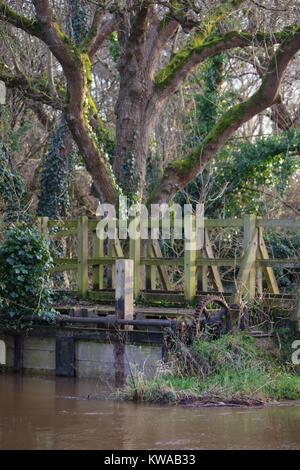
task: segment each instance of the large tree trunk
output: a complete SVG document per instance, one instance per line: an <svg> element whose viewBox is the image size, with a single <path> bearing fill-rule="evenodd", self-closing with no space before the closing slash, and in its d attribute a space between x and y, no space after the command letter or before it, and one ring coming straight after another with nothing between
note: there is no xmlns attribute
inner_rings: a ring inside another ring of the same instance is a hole
<svg viewBox="0 0 300 470"><path fill-rule="evenodd" d="M137 195L139 199L143 199L146 177L146 168L149 145L154 121L154 114L150 109L149 105L153 96L153 83L150 64L147 60L147 49L151 40L152 30L148 30L147 22L151 17L151 12L148 7L141 10L135 19L130 19L125 15L119 19L118 28L119 40L122 45L122 52L118 66L120 77L120 89L116 107L116 149L114 163L114 169L119 183L126 195ZM128 31L128 24L134 21L134 25Z"/></svg>
<svg viewBox="0 0 300 470"><path fill-rule="evenodd" d="M117 178L125 194L134 194L142 199L144 193L146 177L146 166L151 133L153 125L153 119L147 114L147 90L139 92L131 86L129 90L124 87L120 92L116 110L117 118L117 123L116 136L117 142L114 166Z"/></svg>

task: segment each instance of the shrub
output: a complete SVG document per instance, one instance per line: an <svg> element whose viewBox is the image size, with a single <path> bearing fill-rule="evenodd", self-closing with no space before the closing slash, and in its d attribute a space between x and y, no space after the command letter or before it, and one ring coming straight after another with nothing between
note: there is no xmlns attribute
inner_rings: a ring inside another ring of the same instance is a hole
<svg viewBox="0 0 300 470"><path fill-rule="evenodd" d="M300 377L289 367L278 358L277 351L268 351L258 346L254 338L250 337L245 334L240 333L235 335L226 335L215 341L196 340L187 352L186 348L179 354L172 352L172 362L152 379L148 379L141 374L138 378L133 375L126 385L124 389L120 391L118 396L128 400L167 403L186 403L198 401L202 403L225 403L243 405L259 405L269 401L289 399L300 400ZM192 361L189 368L185 364ZM178 350L183 346L178 344Z"/></svg>
<svg viewBox="0 0 300 470"><path fill-rule="evenodd" d="M35 228L25 227L14 227L7 231L4 242L0 248L0 309L2 313L8 315L12 318L17 318L24 315L41 314L48 311L51 297L51 291L49 274L49 270L52 262L47 242Z"/></svg>

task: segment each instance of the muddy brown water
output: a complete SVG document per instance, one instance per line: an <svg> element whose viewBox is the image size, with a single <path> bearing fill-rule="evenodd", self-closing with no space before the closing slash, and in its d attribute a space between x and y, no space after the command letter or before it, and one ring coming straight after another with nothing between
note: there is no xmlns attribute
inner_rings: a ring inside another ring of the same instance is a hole
<svg viewBox="0 0 300 470"><path fill-rule="evenodd" d="M0 449L98 449L111 450L124 449L128 450L145 449L300 449L300 403L288 403L277 406L257 408L189 408L181 406L157 406L115 402L107 399L108 389L96 382L90 382L68 379L45 379L12 375L0 375Z"/></svg>

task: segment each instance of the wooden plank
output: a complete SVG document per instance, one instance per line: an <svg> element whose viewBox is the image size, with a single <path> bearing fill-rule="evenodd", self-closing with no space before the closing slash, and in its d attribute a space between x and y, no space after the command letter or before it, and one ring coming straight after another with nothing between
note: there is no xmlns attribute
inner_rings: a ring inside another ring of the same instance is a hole
<svg viewBox="0 0 300 470"><path fill-rule="evenodd" d="M169 264L168 263L163 263L165 262L157 264L158 270L159 275L164 289L167 290L172 290L172 286L169 277L168 272L165 266ZM155 257L161 260L167 258L163 258L159 243L159 241L154 239L153 241L152 239L152 247L153 253ZM170 257L168 260L171 261Z"/></svg>
<svg viewBox="0 0 300 470"><path fill-rule="evenodd" d="M244 294L249 295L248 288L249 284L247 283L249 276L249 274L255 263L257 247L257 235L258 234L254 233L253 237L244 255L239 271L236 282L236 288L233 294L233 303L239 303L240 297Z"/></svg>
<svg viewBox="0 0 300 470"><path fill-rule="evenodd" d="M54 261L54 266L51 270L52 273L59 272L70 271L74 270L74 271L78 269L78 259L76 258L54 258L53 263Z"/></svg>
<svg viewBox="0 0 300 470"><path fill-rule="evenodd" d="M263 293L263 273L262 266L258 263L256 263L256 287L257 293L260 297ZM259 247L260 241L263 236L263 227L259 226L257 228L258 243L258 247ZM257 261L261 259L261 256L259 248L257 251Z"/></svg>
<svg viewBox="0 0 300 470"><path fill-rule="evenodd" d="M196 294L197 287L196 272L196 257L197 253L196 248L196 239L195 220L195 216L191 215L186 215L184 222L184 241L185 245L184 250L184 286L185 300L189 303L194 302Z"/></svg>
<svg viewBox="0 0 300 470"><path fill-rule="evenodd" d="M78 262L78 258L54 258L53 260L55 265L74 264L72 265L77 266Z"/></svg>
<svg viewBox="0 0 300 470"><path fill-rule="evenodd" d="M235 267L240 265L242 261L242 258L229 259L221 258L206 258L198 257L196 260L196 266L216 266L220 267L222 266ZM176 258L151 258L141 257L141 264L152 266L163 266L161 267L168 266L184 266L184 257ZM108 261L110 263L110 259L112 260L115 258L108 258L107 257L103 259ZM100 261L104 264L106 262Z"/></svg>
<svg viewBox="0 0 300 470"><path fill-rule="evenodd" d="M219 292L223 292L224 290L221 278L219 272L218 268L215 264L210 266L210 271L212 275L212 278L215 289ZM204 232L204 252L207 257L211 259L215 258L214 257L212 246L209 238L209 234L207 229L205 229Z"/></svg>
<svg viewBox="0 0 300 470"><path fill-rule="evenodd" d="M108 287L112 288L113 290L115 287L115 262L116 260L115 255L114 244L112 239L109 239L108 242L108 257L113 258L114 258L114 262L108 264L111 266L108 270L108 277L107 275L108 283Z"/></svg>
<svg viewBox="0 0 300 470"><path fill-rule="evenodd" d="M134 262L134 298L137 298L139 296L141 288L141 251L140 228L140 219L137 215L130 223L133 228L136 235L136 239L130 236L129 245L129 256Z"/></svg>
<svg viewBox="0 0 300 470"><path fill-rule="evenodd" d="M252 214L248 214L244 216L244 232L243 245L244 253L247 251L250 243L253 243L253 238L255 238L254 243L257 248L257 239L256 216ZM246 296L249 300L255 298L256 266L255 268L256 251L255 253L255 257L251 266L248 275L248 279L245 279Z"/></svg>
<svg viewBox="0 0 300 470"><path fill-rule="evenodd" d="M283 228L287 229L288 228L295 229L299 229L300 227L300 219L261 219L258 221L258 225L265 228Z"/></svg>
<svg viewBox="0 0 300 470"><path fill-rule="evenodd" d="M132 320L134 312L134 261L131 259L125 259L121 260L116 260L116 279L115 302L115 309L117 317L121 319L125 319Z"/></svg>
<svg viewBox="0 0 300 470"><path fill-rule="evenodd" d="M300 269L300 261L299 259L285 258L280 259L276 258L278 259L263 259L257 260L256 264L263 267L273 267L271 268L277 267L293 269Z"/></svg>
<svg viewBox="0 0 300 470"><path fill-rule="evenodd" d="M205 217L205 226L206 228L219 227L242 227L243 225L243 220L241 219L230 218L228 219L206 219Z"/></svg>
<svg viewBox="0 0 300 470"><path fill-rule="evenodd" d="M67 237L73 235L77 233L77 229L76 228L72 229L60 230L54 233L51 233L51 238L62 238Z"/></svg>
<svg viewBox="0 0 300 470"><path fill-rule="evenodd" d="M169 258L155 257L151 258L145 257L141 257L141 264L148 266L157 266L158 270L160 269L160 265L163 268L167 266L184 266L184 259L183 257L177 258ZM167 281L168 279L168 285L170 285L170 290L172 290L171 287L168 276L167 271L163 270L165 274L166 279L164 280ZM167 290L167 286L163 288Z"/></svg>
<svg viewBox="0 0 300 470"><path fill-rule="evenodd" d="M81 216L78 220L78 292L81 297L86 297L88 290L88 218L85 216Z"/></svg>
<svg viewBox="0 0 300 470"><path fill-rule="evenodd" d="M208 256L205 249L205 231L207 231L206 225L207 219L204 219L203 243L202 249L197 253L197 257L196 261L197 265L197 269L196 273L197 279L197 286L198 290L203 291L208 291L208 273L209 275L208 265L205 264L201 265L198 264L198 259L200 258L199 253L201 253L201 259L203 258L207 258Z"/></svg>
<svg viewBox="0 0 300 470"><path fill-rule="evenodd" d="M223 258L200 258L198 257L196 261L197 266L206 266L204 265L211 266L216 266L220 267L224 266L233 267L239 266L242 262L242 258L227 259Z"/></svg>
<svg viewBox="0 0 300 470"><path fill-rule="evenodd" d="M263 271L265 275L269 291L274 294L279 294L279 289L275 275L273 269L269 266L264 266ZM264 260L269 260L269 256L268 253L267 248L264 241L262 231L260 234L258 249L259 248L260 257ZM263 266L262 262L259 262L260 266Z"/></svg>
<svg viewBox="0 0 300 470"><path fill-rule="evenodd" d="M76 229L78 221L76 220L49 220L48 227L51 228L72 229Z"/></svg>
<svg viewBox="0 0 300 470"><path fill-rule="evenodd" d="M103 256L105 257L97 258L99 257L95 258L94 257L88 258L88 262L89 266L110 266L114 266L117 259L124 259L124 257L117 258L116 256Z"/></svg>
<svg viewBox="0 0 300 470"><path fill-rule="evenodd" d="M146 289L155 290L156 288L157 269L156 266L152 265L146 265ZM147 242L147 257L151 259L154 255L153 247L152 246L151 240L150 238ZM141 258L141 264L144 264L142 260Z"/></svg>
<svg viewBox="0 0 300 470"><path fill-rule="evenodd" d="M103 289L104 287L104 266L100 264L97 266L93 265L93 290ZM94 232L93 235L93 258L103 258L104 256L104 240L98 237L96 232Z"/></svg>
<svg viewBox="0 0 300 470"><path fill-rule="evenodd" d="M122 247L119 239L116 237L114 241L113 239L113 247L114 253L117 258L124 258L124 255Z"/></svg>
<svg viewBox="0 0 300 470"><path fill-rule="evenodd" d="M68 271L78 271L78 268L77 263L75 267L73 264L68 265L69 264L64 265L61 265L55 266L49 270L51 274L56 273Z"/></svg>
<svg viewBox="0 0 300 470"><path fill-rule="evenodd" d="M41 217L37 218L37 225L38 229L42 234L45 237L43 238L48 238L49 232L49 225L48 227L49 222L49 218L47 217Z"/></svg>
<svg viewBox="0 0 300 470"><path fill-rule="evenodd" d="M89 230L93 231L96 230L97 227L100 220L101 219L89 219L88 226L89 226Z"/></svg>

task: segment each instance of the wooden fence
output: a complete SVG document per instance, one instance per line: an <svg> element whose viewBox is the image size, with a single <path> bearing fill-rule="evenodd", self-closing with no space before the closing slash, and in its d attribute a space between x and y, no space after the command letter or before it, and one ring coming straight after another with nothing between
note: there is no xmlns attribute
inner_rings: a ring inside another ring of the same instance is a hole
<svg viewBox="0 0 300 470"><path fill-rule="evenodd" d="M77 271L78 292L84 299L89 291L89 272L92 267L92 291L104 290L105 266L109 266L112 273L111 287L114 287L113 272L116 259L125 258L134 259L134 294L136 298L140 295L142 289L141 282L141 267L145 266L145 284L146 290L156 291L158 278L164 290L171 291L172 287L167 270L168 266L177 266L184 270L184 292L185 300L189 303L193 302L197 291L201 285L201 291L208 291L208 281L209 275L215 291L222 293L224 288L220 273L220 267L229 267L238 269L232 294L236 302L242 295L250 299L263 293L263 279L265 279L268 291L272 294L279 294L279 290L273 267L292 268L300 268L300 259L270 259L264 239L264 229L278 229L276 228L300 230L300 219L293 220L285 219L260 219L253 215L248 215L241 219L205 219L204 226L204 244L201 250L196 250L196 240L188 240L189 249L184 249L183 257L171 258L163 257L158 240L149 240L147 249L146 256L141 256L141 240L130 239L128 245L128 253L124 253L119 239L110 240L107 249L104 241L98 238L96 234L98 219L89 219L85 216L80 217L76 220L54 221L43 218L38 218L38 226L42 233L47 237L61 238L70 236L77 237L77 256L70 258L54 258L54 272ZM243 230L243 246L242 257L229 258L215 258L209 234L210 228L234 228ZM185 222L185 227L194 225L194 216L189 215ZM92 249L90 248L89 237L92 237Z"/></svg>

